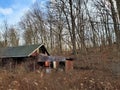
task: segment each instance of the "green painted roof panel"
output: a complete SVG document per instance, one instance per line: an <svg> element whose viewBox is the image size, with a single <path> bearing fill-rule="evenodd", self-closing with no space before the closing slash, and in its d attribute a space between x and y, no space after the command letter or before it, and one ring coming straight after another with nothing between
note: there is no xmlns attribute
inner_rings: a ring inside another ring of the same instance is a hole
<svg viewBox="0 0 120 90"><path fill-rule="evenodd" d="M38 45L28 45L24 46L12 47L0 48L0 58L14 57L26 57L30 55L33 51L41 46L40 44Z"/></svg>

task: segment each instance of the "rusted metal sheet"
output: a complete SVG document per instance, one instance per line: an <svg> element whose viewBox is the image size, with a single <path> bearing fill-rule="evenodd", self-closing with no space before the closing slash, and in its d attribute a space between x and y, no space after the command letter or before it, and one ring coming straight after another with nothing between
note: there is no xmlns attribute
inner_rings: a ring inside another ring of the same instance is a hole
<svg viewBox="0 0 120 90"><path fill-rule="evenodd" d="M65 61L67 59L65 57L59 56L49 56L42 54L41 53L38 57L38 62L42 62L49 61L49 62L54 61Z"/></svg>
<svg viewBox="0 0 120 90"><path fill-rule="evenodd" d="M65 70L68 71L73 70L73 61L67 60L66 61Z"/></svg>

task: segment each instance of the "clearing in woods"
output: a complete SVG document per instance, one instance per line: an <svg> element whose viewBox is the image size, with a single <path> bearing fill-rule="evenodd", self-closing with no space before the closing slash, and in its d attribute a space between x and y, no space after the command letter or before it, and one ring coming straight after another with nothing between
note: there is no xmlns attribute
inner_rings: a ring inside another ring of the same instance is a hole
<svg viewBox="0 0 120 90"><path fill-rule="evenodd" d="M51 73L46 73L43 71L38 70L33 72L27 72L22 68L17 68L16 71L12 72L6 71L8 70L3 70L3 68L1 68L0 73L0 90L14 90L12 89L19 90L86 90L119 90L120 88L120 62L119 58L116 53L108 51L110 50L108 49L102 52L90 51L85 55L86 54L82 55L82 54L77 55L77 60L75 60L74 65L74 70L68 72L60 71L57 72L53 70Z"/></svg>

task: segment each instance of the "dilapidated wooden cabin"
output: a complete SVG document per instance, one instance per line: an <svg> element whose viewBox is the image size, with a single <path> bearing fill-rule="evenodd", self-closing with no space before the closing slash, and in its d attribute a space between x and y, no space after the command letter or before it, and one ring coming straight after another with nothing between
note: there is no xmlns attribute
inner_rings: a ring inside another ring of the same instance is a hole
<svg viewBox="0 0 120 90"><path fill-rule="evenodd" d="M49 71L50 69L54 69L58 71L58 70L62 71L60 70L65 71L69 71L73 70L73 62L74 62L73 58L68 58L61 56L49 56L41 54L42 55L38 55L37 61L39 65L39 66L47 68L45 69Z"/></svg>
<svg viewBox="0 0 120 90"><path fill-rule="evenodd" d="M30 71L34 71L35 69L39 69L41 68L45 70L48 70L49 68L54 69L58 69L56 70L61 69L67 71L71 70L72 68L73 70L73 59L68 59L64 57L58 56L50 56L50 55L44 45L40 44L38 45L30 45L22 46L12 47L0 48L0 66L3 67L7 68L8 69L14 69L19 66L21 67L21 66Z"/></svg>
<svg viewBox="0 0 120 90"><path fill-rule="evenodd" d="M30 67L34 66L35 69L35 67L36 66L32 64L35 64L37 60L36 61L36 57L40 54L50 55L49 54L47 50L44 45L40 44L36 44L38 45L30 45L22 46L12 47L0 48L0 63L3 68L5 66L9 68L14 68L15 66L20 65L25 62L29 62L29 67Z"/></svg>

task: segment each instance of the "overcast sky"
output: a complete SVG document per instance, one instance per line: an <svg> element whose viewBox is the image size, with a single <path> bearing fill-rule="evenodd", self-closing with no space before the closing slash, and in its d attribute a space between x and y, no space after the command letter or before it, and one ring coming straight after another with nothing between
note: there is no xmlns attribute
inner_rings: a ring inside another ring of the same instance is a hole
<svg viewBox="0 0 120 90"><path fill-rule="evenodd" d="M0 23L4 22L2 21L6 19L7 20L9 24L15 24L20 20L21 16L25 15L24 14L36 0L0 0ZM47 0L39 0L41 6L42 8Z"/></svg>

